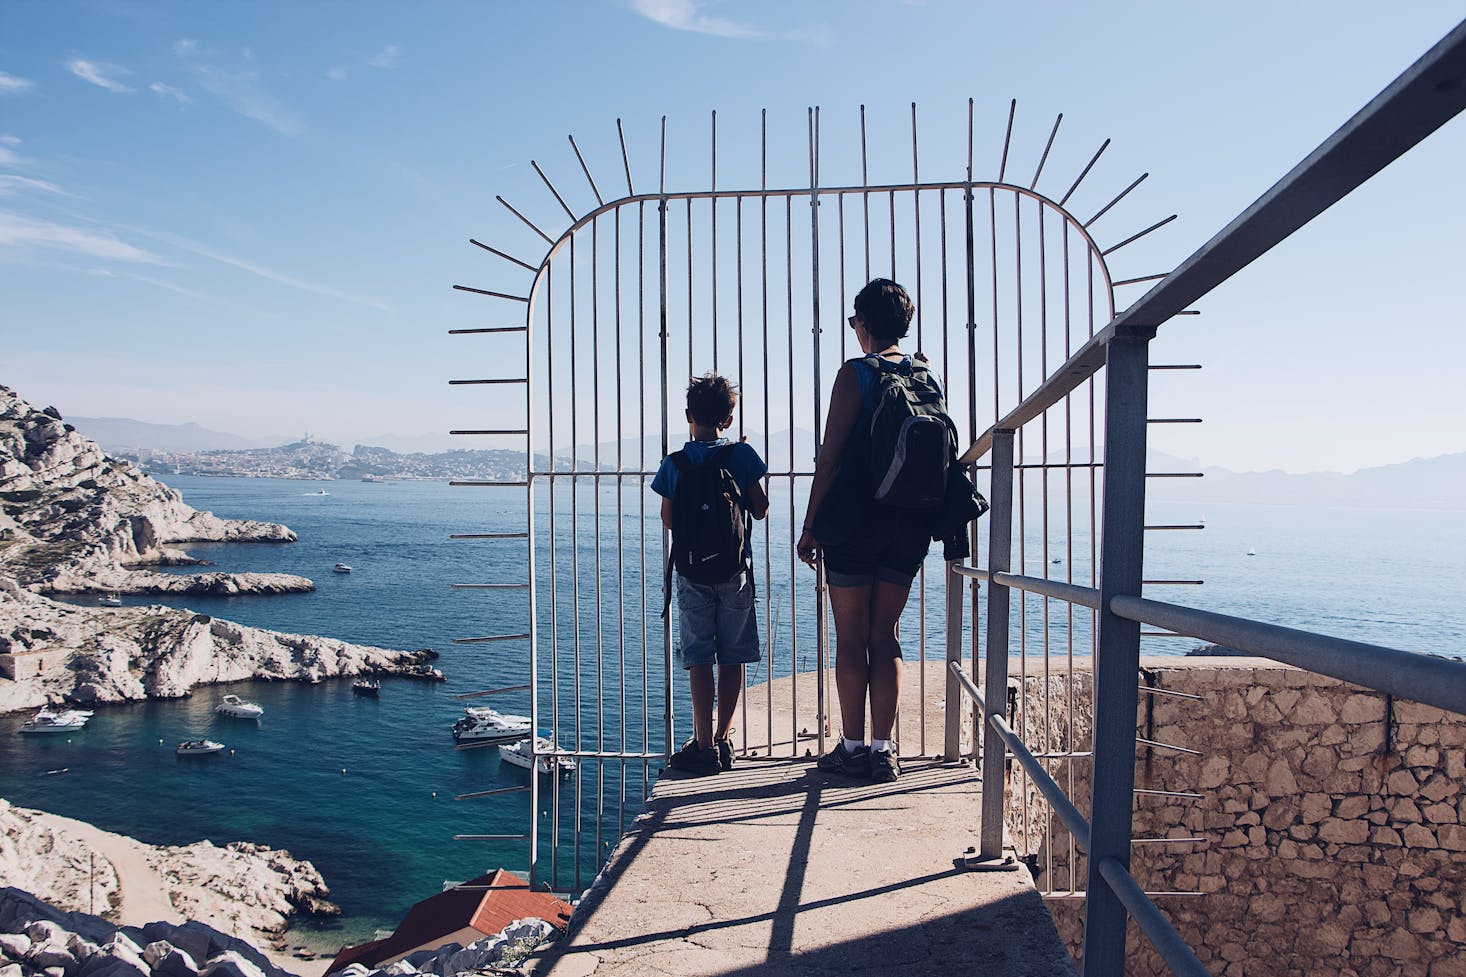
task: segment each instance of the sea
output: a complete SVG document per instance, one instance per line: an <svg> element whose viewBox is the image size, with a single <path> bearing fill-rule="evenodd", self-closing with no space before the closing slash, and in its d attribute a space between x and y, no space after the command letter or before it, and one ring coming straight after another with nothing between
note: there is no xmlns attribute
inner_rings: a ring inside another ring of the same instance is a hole
<svg viewBox="0 0 1466 977"><path fill-rule="evenodd" d="M455 834L523 834L530 818L528 792L488 793L527 785L529 772L502 762L496 749L455 750L449 729L466 702L456 696L524 681L526 644L453 644L453 638L522 632L527 604L523 593L454 589L453 583L524 580L525 543L452 539L454 533L506 533L524 530L523 491L453 487L437 481L358 482L175 476L166 479L190 505L227 517L284 522L300 536L295 544L190 544L186 550L226 571L294 572L316 581L315 592L263 597L123 597L125 605L164 604L260 627L395 649L434 648L447 682L385 679L379 698L353 696L349 681L245 683L197 689L190 698L102 707L84 730L67 737L16 736L23 715L0 716L0 795L18 805L75 818L158 845L245 840L288 850L320 869L344 915L327 923L301 924L289 938L327 952L393 927L410 904L499 865L522 873L528 866L527 842L513 839L452 840ZM1202 582L1147 586L1146 596L1397 648L1456 656L1466 654L1462 559L1466 511L1343 509L1159 501L1149 504L1148 523L1205 525L1205 530L1164 532L1148 542L1146 578ZM588 667L554 674L563 724L591 681L623 685L619 698L591 747L619 748L615 727L640 729L643 710L660 728L662 675L654 666L644 680L638 648L661 655L659 553L653 524L651 565L610 567L586 561L559 566L557 580L578 573L586 586L562 599L554 629L563 644L591 614L603 614L598 641L585 640ZM567 838L606 810L605 797L624 791L630 807L556 856L556 888L571 892L588 884L659 764L602 765L624 780L609 791L564 789L541 794L542 830ZM594 580L627 573L646 580L647 627L631 629L632 662L622 670L628 631L614 609L584 604ZM1040 520L1025 522L1024 568L1087 583L1087 546L1042 539ZM261 722L225 720L212 711L219 695L231 690L265 707ZM641 510L623 496L621 513L609 504L598 531L636 534ZM813 627L774 617L770 643L813 645ZM227 751L206 759L174 756L178 740L206 736L226 743ZM1055 629L1073 626L1046 601L1029 599L1021 611L1032 624L1048 613ZM1145 654L1184 654L1198 645L1193 639L1146 639ZM527 693L469 701L527 713ZM923 610L930 633L940 634L941 599L928 599ZM556 533L586 532L590 501ZM776 650L775 676L810 662ZM685 683L677 676L673 709L686 716ZM1089 639L1077 628L1074 645L1083 656ZM775 587L767 598L781 605L786 594ZM348 575L331 572L338 561L354 568ZM934 552L926 574L942 573Z"/></svg>

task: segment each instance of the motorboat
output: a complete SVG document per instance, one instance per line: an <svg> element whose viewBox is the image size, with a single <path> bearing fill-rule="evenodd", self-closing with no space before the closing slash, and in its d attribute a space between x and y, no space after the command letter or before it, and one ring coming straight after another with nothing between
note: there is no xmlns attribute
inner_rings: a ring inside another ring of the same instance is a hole
<svg viewBox="0 0 1466 977"><path fill-rule="evenodd" d="M117 607L122 607L122 601L119 594L114 592L105 594L99 597L97 602L100 606Z"/></svg>
<svg viewBox="0 0 1466 977"><path fill-rule="evenodd" d="M515 741L531 735L531 719L526 716L502 714L491 708L481 707L467 707L464 716L455 722L452 729L453 738L460 743L471 742L487 745Z"/></svg>
<svg viewBox="0 0 1466 977"><path fill-rule="evenodd" d="M377 696L380 691L380 680L362 678L354 681L352 686L352 690L355 695L364 696Z"/></svg>
<svg viewBox="0 0 1466 977"><path fill-rule="evenodd" d="M558 769L560 774L566 775L575 771L576 763L574 759L567 757L553 757L542 754L551 753L555 750L555 744L551 738L541 736L533 738L534 752L541 754L537 758L531 751L531 739L526 738L513 743L500 745L498 749L503 761L527 770L534 768L541 774L548 775Z"/></svg>
<svg viewBox="0 0 1466 977"><path fill-rule="evenodd" d="M181 756L210 755L222 751L226 746L222 743L206 739L183 740L176 746L176 755Z"/></svg>
<svg viewBox="0 0 1466 977"><path fill-rule="evenodd" d="M320 489L313 492L304 493L304 495L313 497L326 496L330 494L324 489Z"/></svg>
<svg viewBox="0 0 1466 977"><path fill-rule="evenodd" d="M347 564L338 561L333 568L333 572L344 574L352 573L352 567Z"/></svg>
<svg viewBox="0 0 1466 977"><path fill-rule="evenodd" d="M256 703L246 701L236 694L226 694L216 707L216 712L222 715L234 718L253 719L261 719L264 709Z"/></svg>
<svg viewBox="0 0 1466 977"><path fill-rule="evenodd" d="M25 721L20 728L20 732L29 734L74 732L82 729L93 714L89 711L79 710L66 710L58 712L48 707L39 711L30 719Z"/></svg>

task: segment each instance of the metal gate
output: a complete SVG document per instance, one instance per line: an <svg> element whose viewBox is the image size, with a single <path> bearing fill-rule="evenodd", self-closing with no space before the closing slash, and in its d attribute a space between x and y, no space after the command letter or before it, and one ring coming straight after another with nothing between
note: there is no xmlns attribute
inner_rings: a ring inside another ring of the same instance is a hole
<svg viewBox="0 0 1466 977"><path fill-rule="evenodd" d="M683 397L688 378L716 369L743 388L730 437L746 437L769 465L770 516L755 532L755 567L764 662L748 668L733 743L747 761L824 752L832 714L828 625L819 578L795 560L794 546L822 434L824 398L841 360L860 353L845 322L854 293L873 276L906 284L918 309L907 348L924 352L946 384L951 412L972 440L1036 391L1115 311L1115 288L1160 279L1160 274L1113 281L1106 263L1112 254L1174 218L1098 243L1095 226L1141 184L1143 176L1111 195L1084 185L1109 142L1075 175L1044 178L1062 115L1042 148L1020 165L1012 146L1016 105L1009 104L993 180L974 180L974 105L967 102L966 161L946 161L947 179L922 179L916 107L909 118L909 172L891 183L871 180L870 161L905 157L908 136L871 143L864 107L859 113L859 181L827 187L822 180L821 111L806 114L808 179L793 187L770 187L768 118L720 151L717 114L710 117L707 189L669 190L666 119L654 178L633 177L632 153L618 119L618 195L609 200L573 137L577 210L537 162L531 164L566 223L557 233L498 198L547 248L537 262L473 241L496 260L487 287L454 286L490 300L484 324L450 330L480 343L464 360L498 364L456 384L483 388L473 412L496 420L452 432L523 450L523 475L453 483L491 490L523 511L524 532L465 532L458 538L526 547L523 579L456 586L481 591L523 590L529 599L523 628L459 639L488 646L507 681L472 695L527 695L532 723L554 742L535 749L543 759L575 761L575 773L460 797L528 792L530 828L522 835L460 835L464 840L525 840L532 885L583 890L642 802L663 761L688 733L686 683L674 666L674 633L662 619L666 541L649 483L662 457L684 442ZM1095 586L1100 459L1095 446L1104 393L1092 379L1059 400L1016 440L1015 571ZM911 702L904 699L896 736L903 756L972 755L971 727L927 708L929 683L948 689L947 659L967 659L976 677L983 619L976 582L956 576L934 551L914 586L901 627ZM1031 625L1021 629L1019 677L1090 655L1094 622L1041 597L1014 592L1012 609ZM1046 697L1019 721L1054 733L1041 741L1073 741L1073 710ZM840 161L853 166L855 137L846 131ZM725 188L729 167L739 169L740 189ZM1082 219L1068 209L1090 200Z"/></svg>

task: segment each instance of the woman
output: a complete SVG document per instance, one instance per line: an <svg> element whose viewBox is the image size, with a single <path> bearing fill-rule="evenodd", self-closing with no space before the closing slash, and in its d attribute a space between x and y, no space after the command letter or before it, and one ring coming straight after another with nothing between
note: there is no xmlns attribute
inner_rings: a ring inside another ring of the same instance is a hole
<svg viewBox="0 0 1466 977"><path fill-rule="evenodd" d="M858 293L848 322L866 356L848 360L837 373L831 397L823 445L816 465L809 503L797 549L800 559L812 566L823 556L836 632L835 671L843 730L841 741L817 762L820 769L889 783L899 778L899 766L891 742L901 682L901 650L895 629L929 545L930 515L923 511L892 508L876 504L868 468L870 422L878 379L876 361L881 370L911 370L912 359L899 349L915 311L906 289L887 279L875 279ZM871 714L871 742L864 741L867 695Z"/></svg>

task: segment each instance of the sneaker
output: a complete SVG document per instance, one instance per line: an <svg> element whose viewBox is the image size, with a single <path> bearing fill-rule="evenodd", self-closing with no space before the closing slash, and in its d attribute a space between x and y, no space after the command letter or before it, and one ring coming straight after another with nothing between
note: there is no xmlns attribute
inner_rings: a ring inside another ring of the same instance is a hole
<svg viewBox="0 0 1466 977"><path fill-rule="evenodd" d="M853 777L863 778L869 775L871 750L865 745L852 752L847 750L842 739L832 751L820 757L815 764L822 771L841 774Z"/></svg>
<svg viewBox="0 0 1466 977"><path fill-rule="evenodd" d="M673 770L695 776L706 776L716 774L721 770L718 752L711 747L705 748L700 747L694 736L669 758L668 765Z"/></svg>
<svg viewBox="0 0 1466 977"><path fill-rule="evenodd" d="M733 766L733 752L730 741L726 739L715 739L714 744L721 770L726 771L731 770Z"/></svg>
<svg viewBox="0 0 1466 977"><path fill-rule="evenodd" d="M869 768L872 781L876 783L891 783L896 781L900 775L899 761L893 751L885 750L871 750L869 758Z"/></svg>

